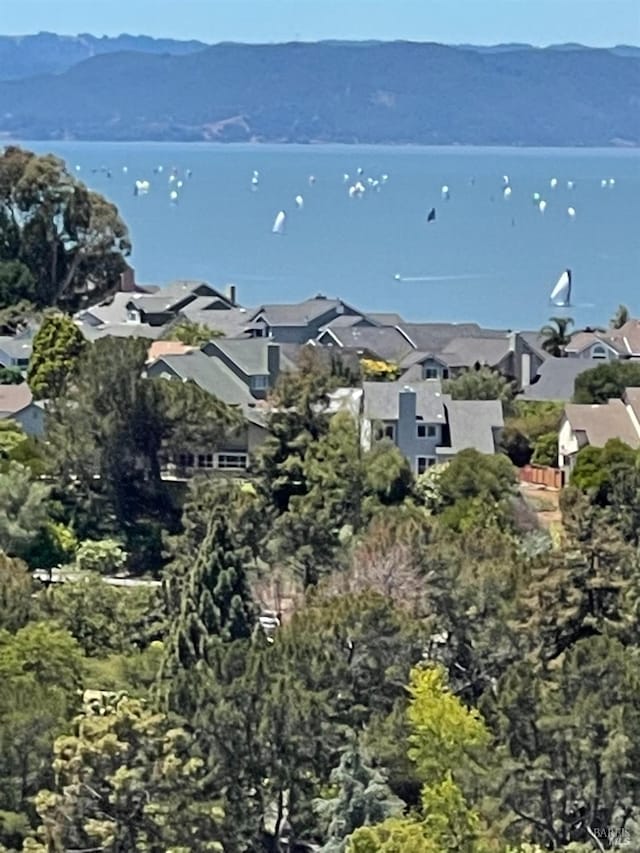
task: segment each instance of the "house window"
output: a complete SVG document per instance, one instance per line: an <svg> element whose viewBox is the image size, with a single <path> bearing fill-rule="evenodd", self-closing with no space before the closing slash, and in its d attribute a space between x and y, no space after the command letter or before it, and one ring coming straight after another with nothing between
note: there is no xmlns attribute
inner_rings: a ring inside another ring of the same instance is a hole
<svg viewBox="0 0 640 853"><path fill-rule="evenodd" d="M437 434L437 426L431 424L427 426L427 436L431 438L435 438Z"/></svg>
<svg viewBox="0 0 640 853"><path fill-rule="evenodd" d="M252 390L266 390L269 385L269 375L255 375L250 377L250 386Z"/></svg>
<svg viewBox="0 0 640 853"><path fill-rule="evenodd" d="M417 425L417 437L420 438L425 438L427 433L427 425L423 423Z"/></svg>
<svg viewBox="0 0 640 853"><path fill-rule="evenodd" d="M424 375L425 379L437 379L439 376L439 372L438 368L432 367L427 367L424 371Z"/></svg>
<svg viewBox="0 0 640 853"><path fill-rule="evenodd" d="M194 468L194 455L190 453L181 453L178 457L178 466L182 468Z"/></svg>
<svg viewBox="0 0 640 853"><path fill-rule="evenodd" d="M211 469L215 466L213 465L214 459L213 454L209 453L210 454L199 454L197 458L197 467L203 469Z"/></svg>
<svg viewBox="0 0 640 853"><path fill-rule="evenodd" d="M597 359L607 359L607 352L604 346L600 345L596 345L592 348L591 355L592 353L592 358Z"/></svg>
<svg viewBox="0 0 640 853"><path fill-rule="evenodd" d="M393 424L388 424L384 426L383 432L383 436L393 441L395 438L395 428Z"/></svg>
<svg viewBox="0 0 640 853"><path fill-rule="evenodd" d="M443 368L442 373L442 378L446 380L447 379L449 378L449 372L448 368Z"/></svg>
<svg viewBox="0 0 640 853"><path fill-rule="evenodd" d="M245 470L248 466L248 455L245 453L229 453L225 454L217 454L217 462L216 467L219 469L238 469Z"/></svg>
<svg viewBox="0 0 640 853"><path fill-rule="evenodd" d="M18 358L17 361L17 366L22 367L28 367L29 363L29 359L27 358Z"/></svg>
<svg viewBox="0 0 640 853"><path fill-rule="evenodd" d="M424 474L426 470L436 464L436 458L432 457L418 456L416 459L417 474L419 475Z"/></svg>

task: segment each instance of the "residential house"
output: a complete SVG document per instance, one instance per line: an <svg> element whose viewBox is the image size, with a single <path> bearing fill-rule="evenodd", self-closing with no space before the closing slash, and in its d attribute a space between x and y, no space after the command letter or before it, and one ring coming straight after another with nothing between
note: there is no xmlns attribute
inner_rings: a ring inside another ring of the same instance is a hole
<svg viewBox="0 0 640 853"><path fill-rule="evenodd" d="M44 434L45 418L44 403L40 401L34 401L31 390L25 382L17 385L0 385L0 419L10 419L19 424L27 436L40 437Z"/></svg>
<svg viewBox="0 0 640 853"><path fill-rule="evenodd" d="M640 448L640 388L627 388L624 393L622 399L610 399L606 404L568 404L565 408L558 436L558 453L559 467L566 470L571 470L579 451L585 446L602 447L611 439L619 439L634 449Z"/></svg>
<svg viewBox="0 0 640 853"><path fill-rule="evenodd" d="M363 387L362 426L362 439L364 447L370 447L373 441L384 438L393 441L409 462L415 474L421 474L433 465L447 460L461 450L472 448L484 453L493 453L497 451L503 423L502 407L500 401L453 401L450 396L442 393L440 382L428 380L407 385L402 382L364 382Z"/></svg>
<svg viewBox="0 0 640 853"><path fill-rule="evenodd" d="M332 299L320 294L315 297L298 303L263 305L250 315L248 324L249 334L253 337L271 337L275 342L303 344L316 339L320 331L339 316L363 316L361 312L337 298Z"/></svg>
<svg viewBox="0 0 640 853"><path fill-rule="evenodd" d="M163 327L175 320L178 315L189 306L193 305L198 313L209 312L222 313L236 308L234 288L227 296L205 282L189 281L176 281L154 292L141 292L119 291L109 300L78 312L76 319L81 325L98 328L111 328L129 324L140 326Z"/></svg>
<svg viewBox="0 0 640 853"><path fill-rule="evenodd" d="M224 447L214 452L201 449L181 451L173 464L181 471L202 468L221 470L246 470L250 456L266 437L264 413L261 403L275 383L281 369L292 369L293 366L286 356L281 356L280 346L268 340L253 339L239 340L216 339L192 351L177 355L162 355L147 366L146 376L183 381L193 381L204 390L227 404L241 409L245 419L245 428L236 436L230 436Z"/></svg>
<svg viewBox="0 0 640 853"><path fill-rule="evenodd" d="M445 379L454 377L465 370L487 366L500 372L506 377L515 381L518 387L525 387L532 381L545 358L521 333L483 329L475 324L404 324L400 329L414 345L414 349L406 355L400 365L407 370L401 378L408 382L418 379Z"/></svg>
<svg viewBox="0 0 640 853"><path fill-rule="evenodd" d="M595 360L599 362L614 361L627 356L622 339L612 337L609 333L586 329L573 334L570 342L564 349L566 357L587 360Z"/></svg>
<svg viewBox="0 0 640 853"><path fill-rule="evenodd" d="M33 331L28 332L14 336L0 336L0 366L7 368L15 368L23 371L27 369L32 352L33 338Z"/></svg>
<svg viewBox="0 0 640 853"><path fill-rule="evenodd" d="M403 333L396 327L374 325L364 317L345 317L339 319L355 321L350 324L344 324L332 323L322 329L315 342L318 346L335 347L347 352L356 353L363 357L382 360L399 365L402 360L411 350L411 344Z"/></svg>

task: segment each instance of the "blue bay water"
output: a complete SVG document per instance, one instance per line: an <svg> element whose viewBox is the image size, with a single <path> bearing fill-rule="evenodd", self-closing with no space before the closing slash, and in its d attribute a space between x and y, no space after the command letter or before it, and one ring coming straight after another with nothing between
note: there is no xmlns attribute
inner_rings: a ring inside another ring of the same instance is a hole
<svg viewBox="0 0 640 853"><path fill-rule="evenodd" d="M252 307L268 302L296 301L316 294L337 295L363 309L396 311L413 321L475 321L492 327L536 328L559 310L549 307L548 294L564 267L574 270L574 305L569 312L579 325L605 323L619 303L626 303L636 315L640 312L640 151L623 149L528 149L238 145L55 142L24 144L40 152L51 150L67 160L78 176L116 202L129 226L134 246L132 260L139 282L161 284L177 278L205 279L218 286L236 282L241 303ZM368 188L362 198L349 198L344 172L354 184L362 167L362 180L389 175L377 192ZM182 183L177 204L170 204L169 174L174 166ZM286 235L278 236L270 232L278 210L287 211ZM135 197L132 189L137 178L152 183L148 195ZM507 201L503 198L503 175L509 175L513 193ZM542 215L531 199L535 191L548 203ZM426 224L429 208L437 207L437 222ZM250 189L253 170L260 172L257 191ZM304 199L304 209L297 210L294 200L299 193ZM449 186L450 200L441 199L441 186ZM616 184L602 189L601 180L611 178ZM573 221L566 212L570 205L577 211Z"/></svg>

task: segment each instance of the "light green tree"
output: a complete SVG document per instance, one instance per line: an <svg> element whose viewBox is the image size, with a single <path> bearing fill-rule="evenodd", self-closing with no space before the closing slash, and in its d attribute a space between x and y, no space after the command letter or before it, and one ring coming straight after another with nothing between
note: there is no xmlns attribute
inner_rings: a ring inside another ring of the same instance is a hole
<svg viewBox="0 0 640 853"><path fill-rule="evenodd" d="M70 317L55 314L45 317L33 341L33 349L27 373L27 380L35 399L47 399L59 396L62 392L66 383L73 374L79 358L87 343L78 325Z"/></svg>
<svg viewBox="0 0 640 853"><path fill-rule="evenodd" d="M173 726L163 714L155 713L135 699L99 696L88 698L81 714L75 718L72 733L59 738L55 745L56 784L53 790L41 790L34 800L41 822L38 832L40 847L32 846L30 850L55 851L96 848L108 853L158 853L166 851L185 853L222 853L223 847L219 840L219 825L223 815L218 802L201 794L205 764L195 751L192 737L182 728Z"/></svg>

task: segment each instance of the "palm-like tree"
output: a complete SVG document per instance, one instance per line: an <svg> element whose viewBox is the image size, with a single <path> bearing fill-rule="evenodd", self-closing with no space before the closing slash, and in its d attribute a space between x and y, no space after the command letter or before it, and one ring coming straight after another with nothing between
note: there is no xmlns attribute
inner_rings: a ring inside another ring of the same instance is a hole
<svg viewBox="0 0 640 853"><path fill-rule="evenodd" d="M615 329L619 329L629 321L630 317L629 309L624 304L620 304L610 322L611 327Z"/></svg>
<svg viewBox="0 0 640 853"><path fill-rule="evenodd" d="M559 357L565 357L565 347L570 343L571 339L570 327L574 325L574 320L569 317L552 317L547 325L541 327L540 334L543 339L542 344L542 348L552 356Z"/></svg>

